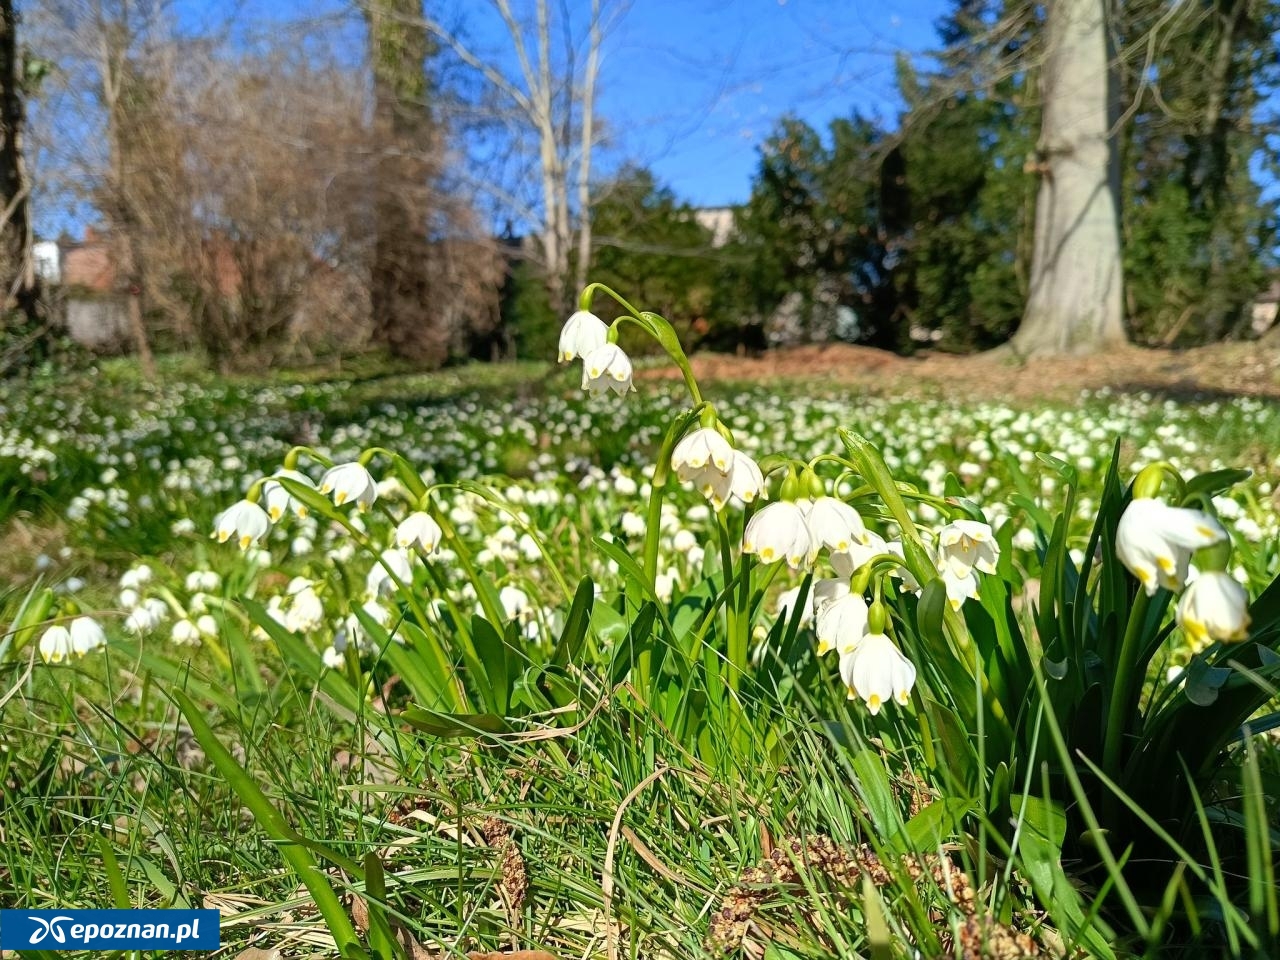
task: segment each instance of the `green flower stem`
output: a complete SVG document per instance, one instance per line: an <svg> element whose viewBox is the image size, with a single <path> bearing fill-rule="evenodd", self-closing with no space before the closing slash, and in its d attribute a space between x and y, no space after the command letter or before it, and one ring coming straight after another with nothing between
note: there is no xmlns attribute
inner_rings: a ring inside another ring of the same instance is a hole
<svg viewBox="0 0 1280 960"><path fill-rule="evenodd" d="M1108 711L1104 743L1103 768L1107 774L1118 780L1120 756L1127 725L1126 719L1134 703L1134 683L1141 638L1149 604L1149 598L1144 590L1140 590L1132 607L1121 646ZM1114 807L1115 797L1109 793L1107 798Z"/></svg>
<svg viewBox="0 0 1280 960"><path fill-rule="evenodd" d="M716 516L716 531L719 544L724 585L722 591L729 602L725 603L726 626L726 655L731 668L728 674L728 682L731 689L736 691L747 666L747 637L742 634L740 613L732 601L734 597L733 584L732 542L727 527L720 516Z"/></svg>
<svg viewBox="0 0 1280 960"><path fill-rule="evenodd" d="M579 309L583 311L590 311L593 297L596 291L602 292L614 300L633 316L639 318L640 312L634 306L605 284L594 282L584 287L579 298Z"/></svg>
<svg viewBox="0 0 1280 960"><path fill-rule="evenodd" d="M320 454L311 447L303 445L298 445L291 448L287 453L283 461L283 469L296 470L299 458L303 455L327 468L333 466L333 462L331 458Z"/></svg>

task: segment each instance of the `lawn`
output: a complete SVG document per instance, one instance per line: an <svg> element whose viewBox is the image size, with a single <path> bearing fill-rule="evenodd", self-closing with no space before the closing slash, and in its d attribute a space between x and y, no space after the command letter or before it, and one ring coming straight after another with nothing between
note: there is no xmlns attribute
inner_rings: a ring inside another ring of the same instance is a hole
<svg viewBox="0 0 1280 960"><path fill-rule="evenodd" d="M905 399L801 381L699 383L700 405L679 381L636 378L636 393L588 395L577 371L533 364L421 374L214 380L174 361L152 387L118 361L87 372L4 386L0 399L5 637L0 642L0 887L6 907L203 906L221 910L223 949L384 958L544 949L557 957L1064 956L1266 955L1280 934L1274 878L1277 754L1271 736L1280 617L1275 486L1280 468L1280 405L1243 396L1199 402L1101 390L1062 404L969 400L963 386ZM1174 514L1152 513L1136 534L1120 522L1132 499L1194 510L1222 534L1191 544L1148 598L1139 557ZM1214 579L1254 600L1247 640L1203 596ZM86 617L103 627L106 642L57 647L47 630ZM752 460L762 474L714 469L724 449ZM895 651L872 662L870 635Z"/></svg>

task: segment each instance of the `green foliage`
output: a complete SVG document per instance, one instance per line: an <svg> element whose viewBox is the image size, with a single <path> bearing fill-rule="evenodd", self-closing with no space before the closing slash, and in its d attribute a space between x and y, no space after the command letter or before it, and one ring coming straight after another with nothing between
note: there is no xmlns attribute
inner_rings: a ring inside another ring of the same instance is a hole
<svg viewBox="0 0 1280 960"><path fill-rule="evenodd" d="M504 324L512 331L516 344L516 356L528 358L555 357L560 329L565 319L552 307L545 281L536 266L527 260L519 258L511 268L502 292L501 309Z"/></svg>
<svg viewBox="0 0 1280 960"><path fill-rule="evenodd" d="M1118 7L1116 33L1132 50L1123 61L1121 101L1130 106L1120 145L1124 175L1121 210L1128 307L1133 335L1141 343L1185 345L1247 334L1250 304L1275 268L1276 200L1265 198L1252 166L1267 149L1264 138L1267 93L1275 87L1278 63L1274 37L1280 26L1280 4L1209 0L1170 12L1165 4L1147 0ZM1158 33L1161 43L1147 44Z"/></svg>
<svg viewBox="0 0 1280 960"><path fill-rule="evenodd" d="M897 201L898 184L882 175L887 163L891 170L898 157L885 145L885 132L875 123L857 114L831 122L826 139L799 118L785 117L761 149L759 169L749 202L737 217L735 240L724 250L727 269L716 311L730 316L745 315L772 326L774 334L789 340L838 337L897 348L904 341L893 285L896 240L888 222ZM799 304L784 315L774 315L787 295L799 295Z"/></svg>
<svg viewBox="0 0 1280 960"><path fill-rule="evenodd" d="M707 322L718 271L711 231L697 221L695 209L678 200L670 188L660 185L649 170L628 166L601 189L592 213L593 242L592 277L613 289L625 290L659 314L671 318L685 338ZM634 337L628 332L623 342L637 349L649 348L649 340ZM601 315L611 321L617 314L606 307Z"/></svg>

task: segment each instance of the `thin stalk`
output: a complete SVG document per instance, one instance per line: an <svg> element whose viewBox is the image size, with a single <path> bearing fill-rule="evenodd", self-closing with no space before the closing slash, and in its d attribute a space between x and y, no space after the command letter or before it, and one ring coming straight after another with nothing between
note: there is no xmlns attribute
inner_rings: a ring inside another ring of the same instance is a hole
<svg viewBox="0 0 1280 960"><path fill-rule="evenodd" d="M1103 770L1114 779L1120 781L1119 761L1124 737L1127 730L1126 720L1133 702L1132 690L1140 645L1140 637L1146 618L1149 600L1145 590L1140 590L1132 607L1120 650L1108 711L1103 756ZM1108 814L1115 811L1115 797L1108 795L1106 806Z"/></svg>

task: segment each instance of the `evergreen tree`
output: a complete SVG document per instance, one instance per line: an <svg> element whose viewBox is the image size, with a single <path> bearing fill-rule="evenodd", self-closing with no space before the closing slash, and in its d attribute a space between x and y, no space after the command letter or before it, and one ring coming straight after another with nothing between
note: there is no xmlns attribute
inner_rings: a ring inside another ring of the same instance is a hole
<svg viewBox="0 0 1280 960"><path fill-rule="evenodd" d="M1122 213L1131 330L1139 342L1165 345L1209 342L1244 332L1252 299L1265 285L1275 265L1276 203L1266 200L1250 166L1265 148L1260 132L1266 99L1275 88L1278 62L1274 37L1280 26L1280 4L1225 0L1203 0L1182 5L1171 20L1167 4L1140 0L1123 6L1116 27L1131 49L1122 62L1122 102L1130 105L1131 118L1122 132L1122 155L1125 174ZM1148 46L1143 39L1154 36L1162 42Z"/></svg>

